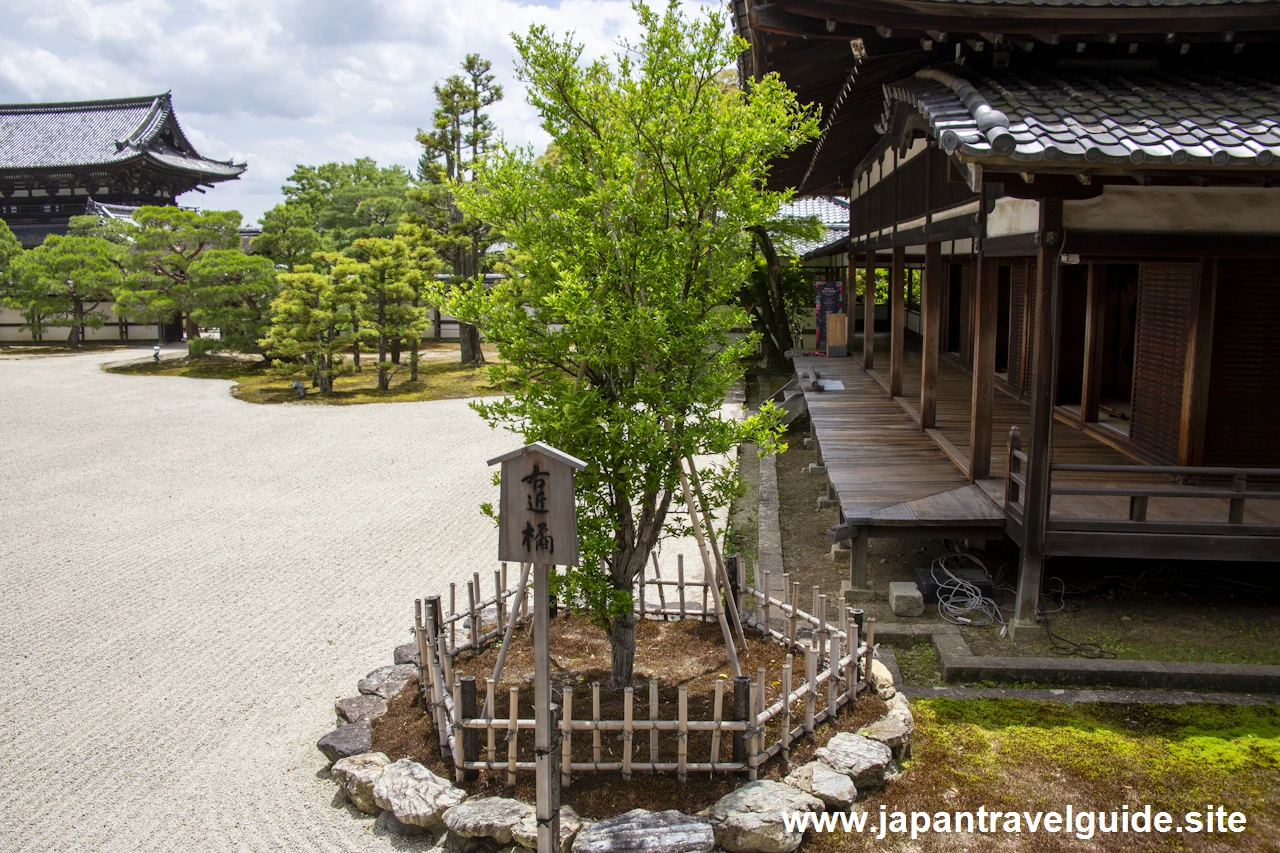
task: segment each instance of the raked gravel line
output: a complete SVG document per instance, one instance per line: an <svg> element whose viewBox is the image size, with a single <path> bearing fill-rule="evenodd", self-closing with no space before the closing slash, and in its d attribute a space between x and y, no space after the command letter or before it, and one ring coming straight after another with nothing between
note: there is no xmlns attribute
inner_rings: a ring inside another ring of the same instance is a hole
<svg viewBox="0 0 1280 853"><path fill-rule="evenodd" d="M426 844L374 835L371 820L342 805L314 742L334 725L332 702L354 693L357 678L390 661L393 645L409 640L413 598L464 582L475 569L491 584L497 535L477 504L498 498L484 461L514 446L517 436L487 428L463 401L337 407L248 405L230 397L226 381L108 375L98 365L130 355L119 352L81 356L0 360L0 851L411 850ZM663 568L674 576L674 553L697 554L691 542L666 545ZM690 578L702 576L696 559L685 560Z"/></svg>

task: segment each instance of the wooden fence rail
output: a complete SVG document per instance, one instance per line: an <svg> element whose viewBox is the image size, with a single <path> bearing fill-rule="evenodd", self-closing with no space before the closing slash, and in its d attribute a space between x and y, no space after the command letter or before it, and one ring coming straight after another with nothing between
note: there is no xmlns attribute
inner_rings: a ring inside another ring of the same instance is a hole
<svg viewBox="0 0 1280 853"><path fill-rule="evenodd" d="M567 686L561 691L561 783L569 786L575 774L618 773L629 779L636 773L675 773L682 780L690 773L745 773L756 779L761 766L778 755L788 762L792 745L858 699L872 652L874 620L869 621L864 642L862 612L835 605L814 587L811 612L800 609L800 587L785 573L779 580L786 597L772 595L769 572L762 573L759 590L748 585L737 558L732 558L731 587L723 592L741 606L749 601L756 605L752 619L739 608L745 626L788 648L780 673L773 676L762 668L752 678L716 679L710 719L690 718L688 685L678 685L674 706L660 702L658 681L649 681L647 709L637 715L632 688L625 689L622 720L603 717L600 683L590 685L590 702L574 703L580 690ZM514 786L520 774L534 772L530 741L519 736L536 726L531 715L520 716L520 686L508 685L504 712L494 702L504 691L490 678L457 677L454 659L464 652L477 654L503 637L506 621L514 615L515 627L531 620L526 598L513 599L506 564L494 573L494 595L481 599L478 572L467 584L465 609L457 609L456 587L451 590L449 615L442 614L438 595L415 601L415 636L420 658L420 685L444 756L454 764L458 781L468 781L481 771ZM680 560L676 578L648 577L637 591L637 613L646 618L709 618L725 603L707 602L719 589L710 581L686 580ZM642 590L654 584L660 600L648 603ZM635 736L648 733L647 755ZM699 756L693 756L691 738L700 738ZM676 590L675 602L668 601L663 588ZM721 755L727 740L732 743L732 756Z"/></svg>

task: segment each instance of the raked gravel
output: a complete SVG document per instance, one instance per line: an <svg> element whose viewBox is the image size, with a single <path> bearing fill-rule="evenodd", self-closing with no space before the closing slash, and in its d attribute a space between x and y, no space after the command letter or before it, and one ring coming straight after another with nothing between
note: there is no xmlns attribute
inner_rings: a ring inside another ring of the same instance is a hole
<svg viewBox="0 0 1280 853"><path fill-rule="evenodd" d="M133 352L0 360L0 851L392 850L427 846L425 841L375 835L372 820L342 802L314 742L334 726L333 702L354 693L358 678L389 662L394 644L409 641L413 599L465 581L476 569L491 586L497 535L477 505L497 498L485 460L517 446L518 436L488 428L461 400L352 406L250 405L231 398L227 381L103 374L99 364L132 356ZM664 546L663 567L674 576L675 553L683 549L690 579L702 576L693 544Z"/></svg>

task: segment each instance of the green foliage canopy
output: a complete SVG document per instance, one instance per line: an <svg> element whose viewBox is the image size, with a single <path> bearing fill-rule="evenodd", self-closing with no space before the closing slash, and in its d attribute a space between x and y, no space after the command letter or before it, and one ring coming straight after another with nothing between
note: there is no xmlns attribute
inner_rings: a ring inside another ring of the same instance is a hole
<svg viewBox="0 0 1280 853"><path fill-rule="evenodd" d="M754 269L747 229L771 219L786 195L763 189L770 161L815 135L817 120L774 75L751 84L746 92L727 92L716 79L742 48L718 13L688 21L673 2L662 14L636 4L645 35L613 59L583 63L581 46L536 27L516 38L518 70L558 156L538 158L528 149L501 148L472 184L454 184L458 205L467 215L491 224L516 246L516 274L491 287L435 292L450 313L482 327L506 361L493 369L494 379L506 383L510 394L501 401L473 404L487 420L563 449L589 463L577 480L582 566L569 577L570 591L610 628L614 685L630 683L634 649L631 587L668 525L682 457L721 454L744 441L756 441L766 452L777 448L778 413L770 408L741 422L721 419L719 409L756 341L732 339L730 331L747 320L735 297ZM724 503L736 480L704 470L711 503Z"/></svg>

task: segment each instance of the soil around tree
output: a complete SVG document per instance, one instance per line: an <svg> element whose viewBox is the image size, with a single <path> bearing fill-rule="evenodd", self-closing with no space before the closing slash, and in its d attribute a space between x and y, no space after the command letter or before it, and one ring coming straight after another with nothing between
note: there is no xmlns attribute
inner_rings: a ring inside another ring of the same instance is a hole
<svg viewBox="0 0 1280 853"><path fill-rule="evenodd" d="M645 620L637 624L633 708L634 719L649 719L649 680L659 683L658 718L677 720L679 685L687 684L689 720L713 720L715 680L725 678L723 719L732 719L733 678L717 622ZM570 786L562 789L562 802L592 820L639 808L654 810L675 809L691 814L709 806L747 780L746 773L690 773L682 784L673 772L655 775L636 772L630 782L623 782L620 773L576 774ZM625 691L608 689L610 654L606 633L581 615L551 621L551 653L554 700L564 708L563 688L573 687L573 719L591 720L592 682L600 682L601 719L623 720ZM373 750L386 753L391 759L410 758L453 780L455 767L441 759L438 738L415 680L373 725ZM519 686L518 716L523 719L533 718L533 650L529 628L516 633L506 660L493 716L501 721L509 717L509 686ZM813 758L814 751L838 731L852 732L885 715L887 707L877 696L863 694L852 709L847 707L834 722L817 726L815 737L798 740L791 749L792 768ZM756 680L760 666L766 670L766 702L770 704L782 695L781 672L787 650L748 632L747 645L737 650L743 673ZM462 786L473 796L515 796L531 803L535 794L533 773L521 772L514 792L506 786L505 768ZM495 644L476 657L458 656L455 672L476 677L479 705L484 706L485 679L491 677L499 646ZM688 734L688 761L702 763L710 761L712 736L708 731ZM601 732L601 762L621 762L624 742L622 732ZM573 761L593 761L592 732L575 732L572 741ZM677 761L677 733L659 733L659 762ZM634 733L632 761L649 762L649 732ZM761 767L761 779L781 779L789 771L779 756ZM533 731L523 730L518 739L518 761L533 761ZM507 762L506 731L495 732L496 761ZM732 734L725 732L720 743L720 762L731 761ZM765 728L770 744L780 736L779 720ZM803 663L793 667L793 690L802 683ZM481 760L488 753L486 732L480 732ZM803 702L793 706L793 715L803 715Z"/></svg>

